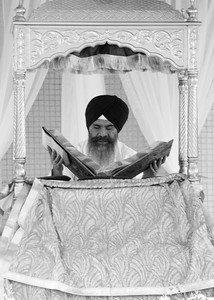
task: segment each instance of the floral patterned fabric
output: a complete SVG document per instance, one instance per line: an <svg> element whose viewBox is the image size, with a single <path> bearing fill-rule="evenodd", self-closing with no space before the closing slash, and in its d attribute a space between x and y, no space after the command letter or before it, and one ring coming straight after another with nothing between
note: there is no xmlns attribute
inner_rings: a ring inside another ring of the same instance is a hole
<svg viewBox="0 0 214 300"><path fill-rule="evenodd" d="M188 181L178 177L169 176L163 180L117 180L85 181L73 183L57 183L41 181L35 184L42 187L32 199L29 193L26 203L29 205L21 210L19 224L25 232L17 249L14 253L9 270L4 277L10 280L15 299L76 299L100 297L106 298L145 299L155 299L157 295L187 293L194 290L214 288L214 248L209 240L200 200L196 196L192 187Z"/></svg>

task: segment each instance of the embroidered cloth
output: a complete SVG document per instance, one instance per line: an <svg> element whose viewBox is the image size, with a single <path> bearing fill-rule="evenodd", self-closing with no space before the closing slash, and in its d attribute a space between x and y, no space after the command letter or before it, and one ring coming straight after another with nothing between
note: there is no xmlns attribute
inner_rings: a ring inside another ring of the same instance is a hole
<svg viewBox="0 0 214 300"><path fill-rule="evenodd" d="M186 293L196 290L210 289L214 287L214 248L209 240L200 200L196 195L190 182L178 175L171 175L166 177L144 180L92 180L71 182L48 181L36 179L19 214L18 223L21 230L20 240L16 245L8 241L5 257L9 263L8 268L2 276L10 281L14 299L74 299L99 298L106 299L110 297L128 299L156 299L158 295ZM6 242L2 240L2 246L6 246Z"/></svg>

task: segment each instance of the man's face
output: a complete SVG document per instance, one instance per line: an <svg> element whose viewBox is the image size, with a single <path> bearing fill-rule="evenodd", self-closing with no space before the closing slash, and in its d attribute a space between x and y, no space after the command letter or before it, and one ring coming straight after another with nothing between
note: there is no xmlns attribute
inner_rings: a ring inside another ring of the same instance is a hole
<svg viewBox="0 0 214 300"><path fill-rule="evenodd" d="M103 147L107 146L109 144L115 144L115 143L117 140L118 134L117 130L111 122L107 120L99 119L98 118L89 128L89 140L95 143L97 146L102 148Z"/></svg>
<svg viewBox="0 0 214 300"><path fill-rule="evenodd" d="M115 145L117 141L118 135L117 129L116 129L112 123L107 120L97 119L89 128L89 137L88 142L89 150L89 154L92 158L93 159L102 166L108 166L112 161L114 157Z"/></svg>

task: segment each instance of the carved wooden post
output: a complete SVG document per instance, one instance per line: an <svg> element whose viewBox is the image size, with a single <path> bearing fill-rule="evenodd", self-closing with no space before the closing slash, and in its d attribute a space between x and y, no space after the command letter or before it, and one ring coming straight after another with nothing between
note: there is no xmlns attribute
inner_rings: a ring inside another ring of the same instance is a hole
<svg viewBox="0 0 214 300"><path fill-rule="evenodd" d="M15 180L14 203L9 217L3 230L2 235L8 242L11 240L18 228L18 216L25 199L20 192L23 186L25 179L25 168L26 152L25 129L25 91L26 61L25 41L26 37L26 27L17 23L13 26L14 46L13 76L14 84L14 129L13 152ZM17 9L17 13L13 20L16 21L23 21L25 20L23 15L25 11L22 5L22 1L20 0Z"/></svg>
<svg viewBox="0 0 214 300"><path fill-rule="evenodd" d="M26 32L24 27L15 24L14 29L14 87L14 132L13 151L15 183L15 193L17 194L22 187L25 179L25 172L26 150L25 123L25 89L26 67L25 61L26 57L25 53L26 53L25 49L26 45L25 41L26 37ZM23 5L23 0L19 0L19 3L16 9L16 14L13 19L13 21L18 22L24 21L26 20L24 15L26 10Z"/></svg>
<svg viewBox="0 0 214 300"><path fill-rule="evenodd" d="M187 132L188 112L188 87L187 74L186 70L181 70L178 75L179 83L179 164L180 168L179 172L185 174L187 174L187 167L188 163L187 154L187 140L188 142L187 136Z"/></svg>
<svg viewBox="0 0 214 300"><path fill-rule="evenodd" d="M14 60L14 135L13 150L14 166L16 189L17 192L22 188L25 177L25 171L26 149L25 126L25 79L26 75L25 62L25 39L26 37L25 28L20 25L14 25L14 53L15 51Z"/></svg>
<svg viewBox="0 0 214 300"><path fill-rule="evenodd" d="M198 119L197 98L197 71L188 71L188 83L189 87L188 106L188 175L190 180L193 181L197 181L199 180L198 173Z"/></svg>
<svg viewBox="0 0 214 300"><path fill-rule="evenodd" d="M15 162L15 178L16 182L24 181L25 173L24 167L26 156L26 152L25 129L25 71L16 71L14 74L14 142L13 155Z"/></svg>
<svg viewBox="0 0 214 300"><path fill-rule="evenodd" d="M191 6L187 10L188 17L187 20L189 22L188 27L188 175L190 180L194 182L199 181L198 170L198 119L197 96L198 69L197 60L198 37L197 10L194 5L195 0L191 0Z"/></svg>
<svg viewBox="0 0 214 300"><path fill-rule="evenodd" d="M198 32L198 28L194 26L189 26L188 31L189 54L188 63L188 84L189 88L188 103L188 174L191 181L199 181L198 172L198 119L197 96L197 85L198 77L197 64L197 60L196 53L197 55Z"/></svg>

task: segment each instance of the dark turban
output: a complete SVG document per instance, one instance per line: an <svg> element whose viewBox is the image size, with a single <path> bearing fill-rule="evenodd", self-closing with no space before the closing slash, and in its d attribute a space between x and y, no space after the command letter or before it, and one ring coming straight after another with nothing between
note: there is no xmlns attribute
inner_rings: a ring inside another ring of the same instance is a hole
<svg viewBox="0 0 214 300"><path fill-rule="evenodd" d="M128 117L129 111L128 107L125 102L116 96L114 95L99 95L101 96L94 97L89 103L86 109L85 115L86 119L86 125L88 129L92 123L96 121L99 117L103 115L104 117L114 125L118 132L121 130L126 121Z"/></svg>

